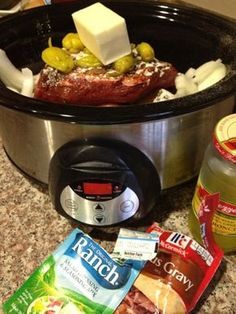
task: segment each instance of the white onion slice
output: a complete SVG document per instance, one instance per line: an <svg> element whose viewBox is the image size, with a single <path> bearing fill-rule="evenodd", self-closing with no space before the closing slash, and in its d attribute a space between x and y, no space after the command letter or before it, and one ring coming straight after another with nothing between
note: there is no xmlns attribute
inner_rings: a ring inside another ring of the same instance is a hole
<svg viewBox="0 0 236 314"><path fill-rule="evenodd" d="M34 83L34 79L32 71L28 68L23 68L22 71L22 75L23 73L24 78L21 91L21 94L25 96L32 97L33 97Z"/></svg>
<svg viewBox="0 0 236 314"><path fill-rule="evenodd" d="M188 78L193 78L195 76L196 70L196 69L191 67L191 68L188 69L185 74Z"/></svg>
<svg viewBox="0 0 236 314"><path fill-rule="evenodd" d="M163 89L161 93L158 93L154 100L155 102L187 96L203 90L213 85L218 82L226 76L227 72L226 66L222 62L220 58L216 60L212 60L203 64L196 69L190 67L184 74L179 72L175 80L176 93L170 95L168 91Z"/></svg>
<svg viewBox="0 0 236 314"><path fill-rule="evenodd" d="M191 94L192 94L198 91L198 87L197 86L192 79L183 74L179 74L176 78L175 80L175 84L177 91L176 95L179 97L185 96Z"/></svg>
<svg viewBox="0 0 236 314"><path fill-rule="evenodd" d="M195 74L194 81L198 84L200 84L210 75L222 64L220 59L216 60L217 61L212 60L203 64L196 69Z"/></svg>
<svg viewBox="0 0 236 314"><path fill-rule="evenodd" d="M217 68L209 75L208 76L203 82L198 85L198 90L200 91L205 89L213 85L225 77L227 71L225 65L221 63L222 64L219 64Z"/></svg>
<svg viewBox="0 0 236 314"><path fill-rule="evenodd" d="M175 97L175 95L167 90L165 89L160 89L157 95L153 100L153 102L160 101L168 100L176 98Z"/></svg>
<svg viewBox="0 0 236 314"><path fill-rule="evenodd" d="M16 68L11 62L7 56L4 50L0 49L0 78L4 84L10 88L15 89L19 91L22 89L23 82L24 78L24 76L21 71Z"/></svg>

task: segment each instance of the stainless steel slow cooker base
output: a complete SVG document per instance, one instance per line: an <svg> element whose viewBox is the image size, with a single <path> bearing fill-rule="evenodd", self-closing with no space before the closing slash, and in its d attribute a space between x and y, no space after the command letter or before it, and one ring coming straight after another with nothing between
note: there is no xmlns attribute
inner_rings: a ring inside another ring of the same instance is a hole
<svg viewBox="0 0 236 314"><path fill-rule="evenodd" d="M1 107L1 121L0 130L4 147L7 153L14 163L23 171L32 177L44 183L48 183L48 176L50 161L56 150L64 144L72 140L96 137L111 139L118 139L136 147L149 157L153 163L160 177L162 189L172 187L190 179L198 173L206 146L210 140L211 134L216 123L219 119L233 111L234 105L234 96L223 101L203 109L186 114L159 120L136 123L93 125L49 120L21 112L12 110L6 107Z"/></svg>
<svg viewBox="0 0 236 314"><path fill-rule="evenodd" d="M144 103L113 106L87 106L50 103L17 94L0 84L0 130L5 150L14 163L26 173L40 181L47 183L51 158L59 147L73 140L96 138L121 141L137 148L151 160L160 178L162 190L189 180L198 173L205 149L209 141L216 122L233 111L234 105L236 70L236 24L221 17L193 8L151 0L147 1L137 0L102 0L104 4L125 18L131 42L138 43L145 40L151 44L155 50L158 59L172 63L180 73L185 73L190 67L196 68L207 61L221 59L227 66L228 72L226 77L206 90L189 96L163 102L149 103L148 99ZM64 34L75 30L71 14L95 2L94 0L82 0L74 2L40 7L13 15L0 20L0 38L1 46L15 66L19 68L30 67L35 75L43 68L41 53L48 45L48 38L52 38L54 45L60 44ZM11 25L17 25L13 33ZM149 178L150 186L152 185L152 177Z"/></svg>

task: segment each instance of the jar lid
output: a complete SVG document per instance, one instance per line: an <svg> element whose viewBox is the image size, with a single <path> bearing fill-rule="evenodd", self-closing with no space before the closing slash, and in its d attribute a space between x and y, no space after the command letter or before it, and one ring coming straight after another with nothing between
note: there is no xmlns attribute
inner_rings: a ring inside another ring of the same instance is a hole
<svg viewBox="0 0 236 314"><path fill-rule="evenodd" d="M215 128L214 134L213 136L213 140L215 147L221 155L222 156L226 159L231 161L232 162L236 163L236 114L232 114L225 117L218 122Z"/></svg>

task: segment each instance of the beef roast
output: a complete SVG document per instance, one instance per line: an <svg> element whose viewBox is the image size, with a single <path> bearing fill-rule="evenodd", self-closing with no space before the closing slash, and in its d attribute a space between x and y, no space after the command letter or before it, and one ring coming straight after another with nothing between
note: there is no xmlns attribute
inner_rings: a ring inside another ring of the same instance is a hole
<svg viewBox="0 0 236 314"><path fill-rule="evenodd" d="M104 67L98 68L83 68L77 67L71 72L67 74L62 73L52 67L46 66L42 69L37 83L35 89L34 96L39 99L52 102L80 105L94 105L117 104L133 103L138 101L152 92L157 91L161 88L168 88L174 86L175 78L177 74L177 70L170 63L164 62L155 59L151 62L139 62L132 71L128 73L120 75L115 75L111 70Z"/></svg>
<svg viewBox="0 0 236 314"><path fill-rule="evenodd" d="M162 314L162 312L158 310L155 306L143 293L133 286L122 302L117 309L116 308L115 314Z"/></svg>

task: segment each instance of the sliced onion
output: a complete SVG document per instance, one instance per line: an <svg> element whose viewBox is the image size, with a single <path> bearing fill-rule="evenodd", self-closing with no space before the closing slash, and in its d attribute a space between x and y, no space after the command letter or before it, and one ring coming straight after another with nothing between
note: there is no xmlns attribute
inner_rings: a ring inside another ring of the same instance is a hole
<svg viewBox="0 0 236 314"><path fill-rule="evenodd" d="M212 60L203 64L196 69L195 74L194 81L198 84L200 84L210 75L218 68L218 66L222 65L221 61L220 59L216 60L217 61Z"/></svg>
<svg viewBox="0 0 236 314"><path fill-rule="evenodd" d="M159 92L154 100L155 101L160 101L182 97L193 94L199 91L201 91L213 85L222 79L227 74L227 70L225 66L220 59L216 60L216 61L212 60L203 64L196 69L190 68L184 73L186 74L180 73L178 74L175 80L176 93L168 95L168 91L163 90L161 93Z"/></svg>
<svg viewBox="0 0 236 314"><path fill-rule="evenodd" d="M221 63L222 64L218 64L218 67L209 75L208 76L202 83L198 85L198 90L200 91L205 89L213 85L225 77L227 71L225 65Z"/></svg>
<svg viewBox="0 0 236 314"><path fill-rule="evenodd" d="M8 87L12 89L15 89L19 91L22 89L23 82L24 78L24 76L21 71L16 68L11 62L7 56L4 50L0 49L0 78L4 84Z"/></svg>
<svg viewBox="0 0 236 314"><path fill-rule="evenodd" d="M153 102L157 102L162 101L173 99L175 98L175 95L167 90L165 89L160 89L157 95L153 100Z"/></svg>
<svg viewBox="0 0 236 314"><path fill-rule="evenodd" d="M195 75L196 71L197 70L193 68L189 68L186 72L185 75L189 78L193 78Z"/></svg>
<svg viewBox="0 0 236 314"><path fill-rule="evenodd" d="M176 96L179 97L185 96L191 94L192 94L198 91L197 85L196 85L192 79L183 74L181 74L177 76L175 80L175 84L177 91Z"/></svg>
<svg viewBox="0 0 236 314"><path fill-rule="evenodd" d="M23 68L22 71L23 76L24 76L21 92L22 95L30 97L33 97L34 83L34 77L32 71L28 68Z"/></svg>

